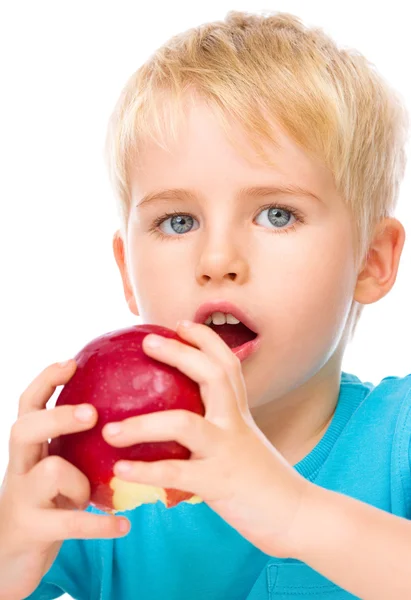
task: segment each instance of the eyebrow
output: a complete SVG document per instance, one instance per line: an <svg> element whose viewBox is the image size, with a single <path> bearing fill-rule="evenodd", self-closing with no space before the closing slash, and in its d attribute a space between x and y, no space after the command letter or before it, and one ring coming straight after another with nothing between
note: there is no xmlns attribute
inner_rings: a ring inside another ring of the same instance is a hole
<svg viewBox="0 0 411 600"><path fill-rule="evenodd" d="M308 197L319 202L324 202L321 198L310 191L303 188L297 185L286 185L284 186L258 186L241 188L238 194L239 199L250 196L257 197L262 197L276 195L287 195ZM136 205L138 207L146 206L157 201L166 200L180 200L191 201L196 200L197 197L194 191L182 188L168 188L152 192L144 195Z"/></svg>

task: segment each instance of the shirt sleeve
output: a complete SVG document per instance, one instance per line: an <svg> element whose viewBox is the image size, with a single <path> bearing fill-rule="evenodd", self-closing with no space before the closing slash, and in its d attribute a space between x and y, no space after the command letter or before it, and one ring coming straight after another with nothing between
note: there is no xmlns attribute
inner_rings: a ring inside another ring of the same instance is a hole
<svg viewBox="0 0 411 600"><path fill-rule="evenodd" d="M61 597L65 592L77 600L92 600L95 596L93 588L95 582L99 580L99 574L96 573L97 563L94 559L95 545L96 543L94 539L83 540L81 539L69 539L64 541L56 558L48 571L44 576L36 590L23 600L50 600Z"/></svg>

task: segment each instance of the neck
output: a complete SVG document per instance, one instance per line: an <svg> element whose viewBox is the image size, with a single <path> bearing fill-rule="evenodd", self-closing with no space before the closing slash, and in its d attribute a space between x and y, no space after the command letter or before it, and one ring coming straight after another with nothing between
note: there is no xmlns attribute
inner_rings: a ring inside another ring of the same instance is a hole
<svg viewBox="0 0 411 600"><path fill-rule="evenodd" d="M330 374L330 364L327 364L313 377L281 398L251 409L251 413L256 424L267 438L292 466L296 464L311 452L321 439L327 430L332 420L338 400L340 387L341 369L333 369Z"/></svg>

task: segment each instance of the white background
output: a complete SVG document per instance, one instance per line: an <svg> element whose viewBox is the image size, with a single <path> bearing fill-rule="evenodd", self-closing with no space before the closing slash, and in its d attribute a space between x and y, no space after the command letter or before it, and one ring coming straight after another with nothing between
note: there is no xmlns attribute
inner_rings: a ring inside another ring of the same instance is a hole
<svg viewBox="0 0 411 600"><path fill-rule="evenodd" d="M108 182L103 159L103 146L108 118L124 83L149 55L172 35L206 21L222 19L229 10L279 10L297 14L309 24L322 27L342 45L355 47L368 57L411 106L411 85L409 63L411 40L406 3L397 0L387 3L272 0L261 4L253 1L183 2L148 2L117 0L105 1L5 0L0 6L0 159L1 353L0 474L7 468L9 430L16 417L19 396L39 372L53 362L74 356L85 344L98 335L137 323L124 301L120 277L112 252L112 237L119 224L113 196ZM408 342L411 332L410 246L407 238L395 287L382 301L366 307L354 341L347 349L342 369L374 383L389 375L403 376L411 372L411 355ZM410 166L405 178L396 215L409 233L411 227Z"/></svg>

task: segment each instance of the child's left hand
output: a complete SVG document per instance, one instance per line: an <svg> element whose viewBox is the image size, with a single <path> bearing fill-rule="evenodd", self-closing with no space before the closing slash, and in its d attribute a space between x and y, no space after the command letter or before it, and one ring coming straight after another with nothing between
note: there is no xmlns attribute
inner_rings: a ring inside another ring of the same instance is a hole
<svg viewBox="0 0 411 600"><path fill-rule="evenodd" d="M206 412L204 417L186 410L162 411L122 420L122 433L111 439L105 434L107 440L114 446L123 447L142 442L168 441L172 430L174 440L187 447L192 453L189 460L165 460L152 462L130 461L131 470L126 474L117 470L117 462L114 469L115 475L124 480L187 491L197 495L227 522L254 545L269 555L280 557L295 557L297 543L293 525L308 488L312 485L294 469L259 430L250 413L240 361L218 335L207 325L191 323L187 329L179 322L176 333L196 348L172 339L149 335L144 338L143 347L145 353L155 359L175 367L199 384ZM147 342L154 337L160 339L162 345L152 349Z"/></svg>

